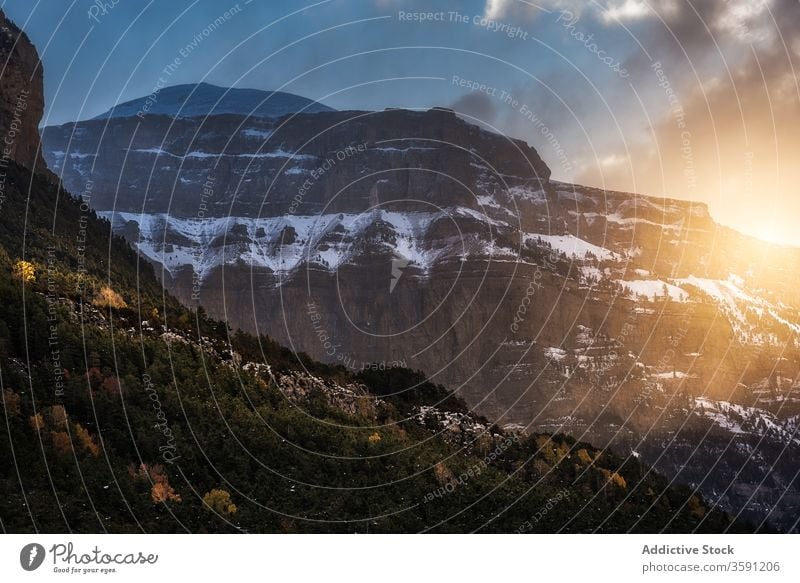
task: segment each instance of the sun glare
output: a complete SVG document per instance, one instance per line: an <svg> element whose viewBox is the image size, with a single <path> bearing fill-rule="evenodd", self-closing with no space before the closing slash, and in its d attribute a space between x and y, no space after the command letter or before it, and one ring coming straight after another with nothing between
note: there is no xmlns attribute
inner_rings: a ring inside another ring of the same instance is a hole
<svg viewBox="0 0 800 583"><path fill-rule="evenodd" d="M749 233L754 237L765 242L782 246L800 246L797 234L793 234L786 231L781 225L776 222L771 222L768 224L760 224L751 229L748 229Z"/></svg>

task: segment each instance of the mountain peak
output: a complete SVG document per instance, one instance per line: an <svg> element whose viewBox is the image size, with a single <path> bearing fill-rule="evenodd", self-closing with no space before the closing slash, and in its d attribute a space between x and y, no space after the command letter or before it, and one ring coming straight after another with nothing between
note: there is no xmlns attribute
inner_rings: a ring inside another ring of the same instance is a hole
<svg viewBox="0 0 800 583"><path fill-rule="evenodd" d="M276 118L291 113L299 112L312 113L330 111L334 110L322 104L301 96L283 92L246 88L228 88L203 82L195 84L183 84L161 88L148 95L118 104L94 119L118 118L138 116L143 117L148 114L163 115L182 118L226 114L236 114L262 118Z"/></svg>

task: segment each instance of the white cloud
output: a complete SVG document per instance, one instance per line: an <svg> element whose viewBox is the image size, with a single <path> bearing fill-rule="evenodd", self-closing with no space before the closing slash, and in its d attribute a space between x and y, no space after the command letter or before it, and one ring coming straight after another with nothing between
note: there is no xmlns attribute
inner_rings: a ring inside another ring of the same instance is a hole
<svg viewBox="0 0 800 583"><path fill-rule="evenodd" d="M604 168L609 168L623 166L629 164L629 159L625 156L620 155L611 153L611 154L606 156L599 160L600 166Z"/></svg>
<svg viewBox="0 0 800 583"><path fill-rule="evenodd" d="M603 14L604 21L615 21L638 20L643 18L652 14L651 8L645 1L639 0L626 0L620 4L609 4L608 8Z"/></svg>
<svg viewBox="0 0 800 583"><path fill-rule="evenodd" d="M726 4L726 8L714 24L717 29L730 34L739 40L756 43L768 42L774 39L774 26L766 16L771 4L771 0L729 0Z"/></svg>
<svg viewBox="0 0 800 583"><path fill-rule="evenodd" d="M486 0L484 15L490 19L499 19L503 17L509 9L509 5L515 0Z"/></svg>
<svg viewBox="0 0 800 583"><path fill-rule="evenodd" d="M676 0L614 0L606 3L605 9L601 9L601 19L606 23L623 22L640 20L655 17L660 14L663 17L671 17L677 14L679 10L679 6Z"/></svg>
<svg viewBox="0 0 800 583"><path fill-rule="evenodd" d="M532 20L544 8L555 7L555 5L560 4L562 0L485 0L484 15L487 19L496 20Z"/></svg>
<svg viewBox="0 0 800 583"><path fill-rule="evenodd" d="M495 20L523 18L529 19L543 10L568 10L576 15L586 12L593 12L599 21L608 24L632 22L660 17L670 21L681 13L681 0L595 0L591 2L584 0L485 0L484 9L484 16ZM713 0L719 2L718 16L714 22L708 22L709 26L733 35L739 39L754 42L765 40L770 34L767 17L774 0ZM693 19L698 17L690 14Z"/></svg>

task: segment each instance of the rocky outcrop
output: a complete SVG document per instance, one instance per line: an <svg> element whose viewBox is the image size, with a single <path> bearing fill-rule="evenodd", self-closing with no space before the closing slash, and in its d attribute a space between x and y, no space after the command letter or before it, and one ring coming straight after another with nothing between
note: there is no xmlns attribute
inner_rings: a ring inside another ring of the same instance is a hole
<svg viewBox="0 0 800 583"><path fill-rule="evenodd" d="M364 386L355 383L339 384L329 379L325 379L306 373L293 372L269 376L284 396L295 403L304 403L316 396L321 396L331 406L350 414L375 419L377 407L382 404L381 400L369 394Z"/></svg>
<svg viewBox="0 0 800 583"><path fill-rule="evenodd" d="M0 92L0 140L2 140L2 161L13 160L31 170L44 171L45 167L39 148L40 142L38 124L42 117L44 105L43 80L43 71L37 52L25 33L21 30L0 11L0 84L3 88Z"/></svg>

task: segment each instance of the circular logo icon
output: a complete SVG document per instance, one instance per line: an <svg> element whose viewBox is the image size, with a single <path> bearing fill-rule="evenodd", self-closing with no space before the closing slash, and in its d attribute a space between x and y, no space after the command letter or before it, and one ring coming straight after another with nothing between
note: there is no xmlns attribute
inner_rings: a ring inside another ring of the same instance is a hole
<svg viewBox="0 0 800 583"><path fill-rule="evenodd" d="M20 563L23 569L27 571L33 571L40 567L44 560L46 553L44 547L37 543L30 543L23 547L20 553Z"/></svg>

